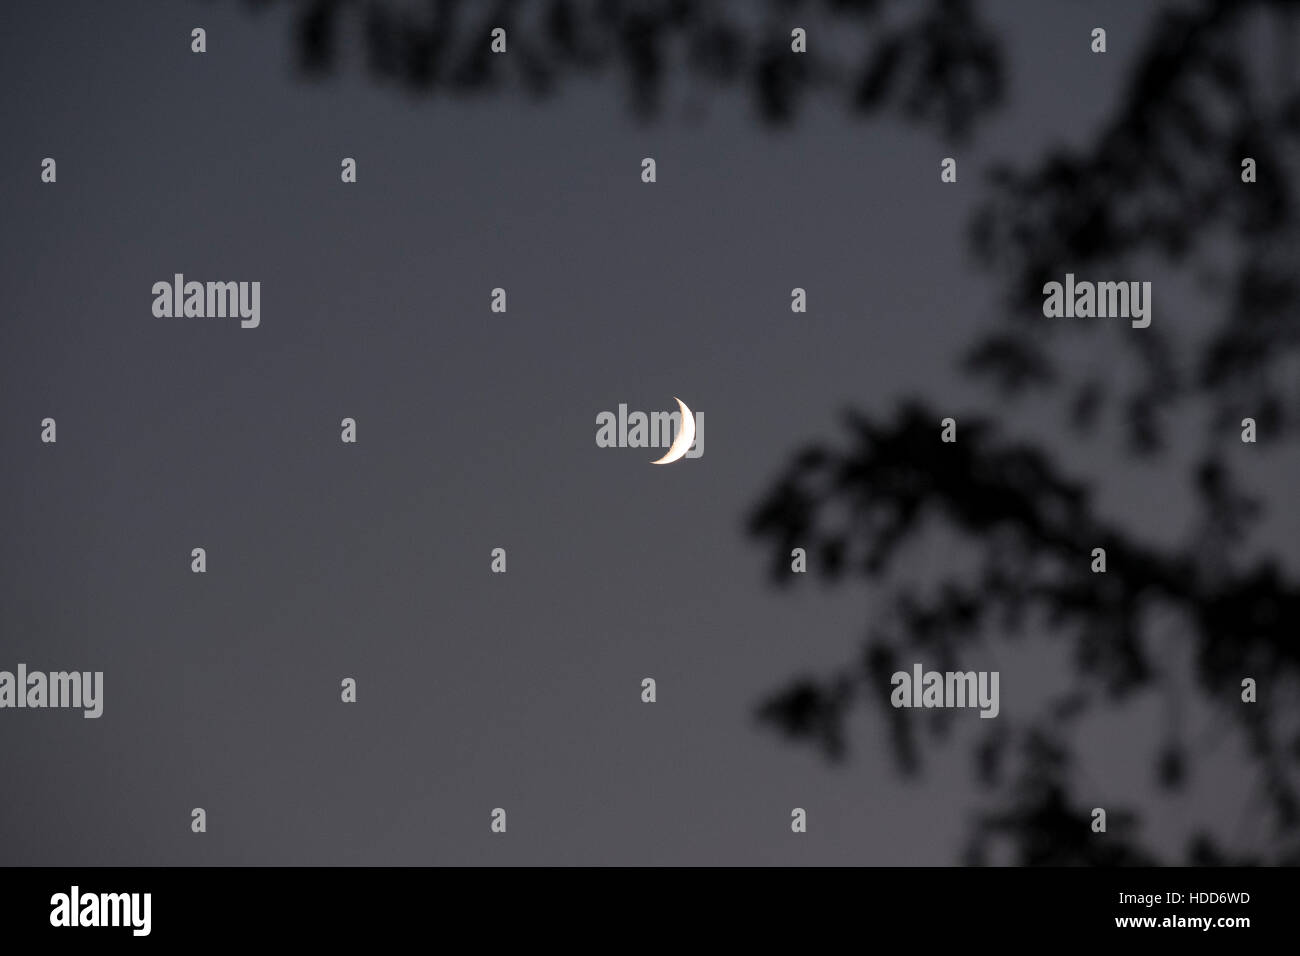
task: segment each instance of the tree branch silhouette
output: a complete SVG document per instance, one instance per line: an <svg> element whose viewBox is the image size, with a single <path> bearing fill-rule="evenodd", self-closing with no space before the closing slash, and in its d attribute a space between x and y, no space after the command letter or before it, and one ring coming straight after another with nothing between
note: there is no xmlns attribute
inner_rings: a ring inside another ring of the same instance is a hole
<svg viewBox="0 0 1300 956"><path fill-rule="evenodd" d="M1157 545L1099 518L1084 481L1068 476L1037 447L1003 441L990 421L964 422L958 445L939 443L939 413L915 400L902 403L892 423L849 416L847 446L801 451L753 512L748 530L769 543L774 583L791 584L786 562L792 546L806 547L824 578L882 580L894 554L931 515L982 551L974 584L944 577L927 599L906 585L886 584L891 620L873 627L862 656L826 680L799 679L761 704L760 717L789 735L814 741L834 760L846 753L845 718L855 700L874 699L887 715L901 771L914 773L920 763L912 722L888 705L889 673L922 653L947 670L988 630L1016 636L1030 619L1039 637L1071 641L1076 670L1069 684L1035 720L989 733L977 753L981 783L1000 783L1010 750L1019 755L1020 770L1002 791L1008 810L977 816L966 860L985 863L992 843L1009 840L1019 863L1132 864L1158 860L1137 845L1137 815L1120 817L1119 840L1089 840L1087 804L1080 805L1068 727L1082 715L1148 689L1171 696L1145 638L1153 607L1175 615L1194 654L1196 690L1246 742L1272 836L1269 859L1226 851L1204 832L1190 835L1187 863L1300 862L1300 730L1288 701L1300 687L1300 585L1272 558L1239 558L1262 508L1239 490L1219 450L1244 416L1254 417L1267 442L1288 439L1296 432L1300 293L1294 177L1300 106L1290 42L1281 43L1283 70L1267 73L1249 52L1247 29L1261 17L1283 39L1294 35L1296 4L1213 0L1158 14L1120 109L1087 149L1053 151L1027 172L998 165L969 234L980 263L1001 280L1010 326L984 337L965 353L959 367L991 383L1004 401L1063 393L1062 419L1078 433L1093 430L1107 402L1117 401L1124 413L1129 451L1150 457L1163 451L1165 420L1176 408L1208 407L1209 426L1194 477L1200 524L1179 546ZM1218 327L1181 356L1157 327L1121 339L1138 368L1132 386L1074 372L1071 352L1053 343L1054 327L1041 321L1041 288L1067 271L1120 265L1144 254L1191 273L1206 271L1195 253L1226 238L1237 250ZM1185 786L1190 758L1185 743L1173 737L1151 761L1157 784L1172 790ZM1271 700L1243 705L1238 680L1267 674ZM1249 155L1268 173L1255 184L1240 181L1241 160ZM1108 574L1091 574L1087 556L1094 545L1107 551ZM848 527L823 516L851 513Z"/></svg>
<svg viewBox="0 0 1300 956"><path fill-rule="evenodd" d="M687 77L697 93L712 87L747 86L762 120L775 125L793 122L805 97L822 94L834 96L849 110L862 114L890 110L911 121L932 124L954 140L969 136L977 121L1001 101L1003 78L998 46L970 0L846 0L691 3L680 0L552 0L480 3L467 0L367 0L301 0L297 10L299 65L309 76L325 76L345 63L346 36L360 35L360 55L372 76L421 94L519 91L536 98L556 94L571 76L622 73L633 114L648 120L661 114L671 79ZM489 33L498 26L506 30L508 56L495 56L489 49ZM791 55L791 31L800 26L810 35L806 54Z"/></svg>
<svg viewBox="0 0 1300 956"><path fill-rule="evenodd" d="M1222 321L1183 361L1176 360L1168 336L1153 327L1123 340L1139 364L1137 384L1120 397L1134 451L1152 452L1161 444L1161 415L1180 402L1202 399L1212 407L1211 428L1222 429L1247 416L1256 418L1264 442L1284 437L1300 423L1295 385L1300 364L1300 325L1294 314L1300 291L1295 266L1300 247L1293 182L1300 126L1300 91L1288 45L1281 46L1278 58L1290 69L1278 77L1251 56L1249 28L1261 17L1277 37L1293 34L1299 13L1295 4L1278 0L1215 0L1159 13L1120 108L1088 149L1055 150L1026 172L1002 163L990 173L991 194L972 222L971 240L980 262L1003 279L1008 309L1034 326L989 336L967 355L967 369L993 379L1008 395L1053 388L1066 391L1076 427L1087 428L1116 389L1095 380L1065 381L1065 361L1046 346L1052 327L1036 321L1042 284L1067 272L1115 265L1145 254L1196 271L1195 255L1217 242L1236 245ZM1257 183L1241 183L1241 161L1252 157L1261 171Z"/></svg>
<svg viewBox="0 0 1300 956"><path fill-rule="evenodd" d="M801 678L763 703L759 715L791 736L816 742L832 760L846 754L845 717L854 703L876 703L890 722L896 757L903 773L914 773L920 765L911 714L889 706L889 675L920 655L938 669L956 669L989 631L1017 639L1039 630L1071 643L1076 672L1039 721L1025 728L998 729L981 754L982 782L1000 782L999 762L1009 744L1021 746L1030 763L1013 789L1015 813L984 817L986 831L1018 831L1024 862L1047 862L1037 847L1078 848L1080 862L1141 862L1151 857L1137 850L1114 857L1114 842L1087 843L1086 813L1065 807L1070 754L1062 732L1087 710L1155 686L1159 680L1143 627L1153 608L1176 614L1194 643L1200 691L1232 722L1239 724L1254 750L1279 831L1292 832L1300 821L1293 772L1300 737L1287 740L1268 703L1241 705L1239 676L1266 673L1277 694L1287 681L1300 684L1300 648L1293 636L1300 614L1300 585L1285 578L1274 561L1263 558L1240 570L1202 556L1222 554L1255 516L1257 505L1234 487L1222 463L1207 459L1197 471L1197 488L1214 522L1198 529L1187 545L1158 547L1099 517L1084 483L1070 478L1039 447L1002 440L991 421L963 421L961 441L947 446L938 440L939 413L916 401L903 403L892 422L878 423L849 412L845 447L812 446L802 451L751 516L750 533L772 541L772 581L790 587L789 549L802 545L824 578L884 581L902 549L926 522L935 522L975 547L979 555L974 575L950 574L925 582L936 593L927 597L905 584L891 588L887 614L872 629L861 654L840 672L823 681ZM1180 787L1181 746L1175 743L1156 765L1160 784ZM1092 574L1089 557L1094 545L1107 549L1108 573ZM946 713L935 712L934 731L946 729ZM852 514L851 528L826 515ZM1038 832L1049 821L1067 830Z"/></svg>

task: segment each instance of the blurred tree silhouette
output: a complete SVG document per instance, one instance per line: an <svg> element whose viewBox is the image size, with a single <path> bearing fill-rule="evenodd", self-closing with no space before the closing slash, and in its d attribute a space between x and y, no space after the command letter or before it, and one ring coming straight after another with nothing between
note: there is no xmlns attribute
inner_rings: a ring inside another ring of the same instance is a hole
<svg viewBox="0 0 1300 956"><path fill-rule="evenodd" d="M1175 413L1203 417L1205 426L1193 473L1200 517L1179 545L1160 544L1102 518L1086 481L1067 474L1045 447L1004 437L988 415L962 415L957 444L939 443L940 413L914 397L881 422L849 412L844 444L800 450L750 515L749 532L770 547L772 581L788 587L790 548L806 547L813 571L830 583L859 582L884 594L888 611L870 626L862 653L836 674L797 680L760 705L761 719L841 760L848 751L847 716L855 706L879 706L903 773L917 773L926 730L939 737L950 725L945 711L916 714L889 706L889 674L921 658L932 668L953 669L990 635L1069 642L1075 665L1068 684L1037 715L1015 722L1004 712L976 749L976 772L1000 810L975 816L966 860L985 863L1000 843L1026 864L1168 862L1141 848L1138 813L1111 807L1105 840L1089 831L1091 803L1077 786L1075 744L1081 720L1145 691L1164 695L1175 709L1186 688L1169 678L1150 635L1152 611L1173 615L1192 661L1195 691L1246 743L1272 838L1263 857L1220 847L1205 833L1192 833L1182 861L1197 863L1300 862L1300 727L1290 701L1300 700L1300 584L1272 557L1246 554L1264 510L1239 488L1220 450L1236 439L1241 417L1257 419L1261 445L1291 440L1300 424L1299 232L1293 190L1300 109L1294 37L1300 3L1292 0L1193 0L1156 10L1122 100L1088 148L1052 151L1029 168L995 167L969 236L978 261L1003 288L1008 324L960 356L959 368L991 384L996 402L1058 401L1061 421L1076 434L1098 434L1110 415L1123 431L1125 452L1152 462L1165 453L1165 431ZM684 77L697 90L742 84L768 124L792 123L808 96L832 95L853 113L891 112L955 140L968 137L1003 98L1004 52L971 0L771 0L748 3L610 0L515 2L302 0L296 4L300 63L309 75L322 75L349 61L344 38L357 35L364 64L374 76L417 92L553 94L573 74L623 73L635 114L652 119ZM1161 318L1141 332L1114 336L1104 324L1044 322L1041 285L1070 271L1109 275L1139 259L1197 279L1222 308L1208 332L1180 326L1176 348ZM934 526L967 542L975 570L909 575L904 552ZM1158 785L1186 787L1196 755L1175 725L1150 763ZM1114 341L1104 361L1076 362L1077 339L1106 335ZM487 36L497 25L508 29L510 56L490 55ZM1258 703L1241 703L1240 678L1264 680ZM791 27L809 31L808 54L790 55ZM1090 573L1090 550L1107 550L1108 574ZM1241 183L1241 159L1258 161L1258 183Z"/></svg>
<svg viewBox="0 0 1300 956"><path fill-rule="evenodd" d="M1161 694L1176 712L1185 689L1169 678L1150 634L1153 612L1172 614L1194 663L1194 690L1243 739L1262 798L1270 852L1254 856L1222 848L1205 832L1192 832L1181 863L1300 863L1300 729L1293 704L1300 689L1300 586L1272 557L1245 558L1249 533L1261 519L1261 506L1239 490L1220 450L1237 441L1242 417L1257 419L1261 444L1293 438L1297 426L1300 340L1297 222L1293 189L1300 108L1293 38L1300 4L1278 0L1210 0L1157 14L1121 105L1088 149L1052 152L1027 171L997 167L970 233L980 263L1002 279L1010 328L985 337L962 358L962 369L991 381L1003 400L1061 398L1061 418L1075 432L1092 432L1116 397L1129 452L1152 459L1163 451L1165 425L1176 412L1202 416L1208 425L1194 475L1200 522L1178 547L1142 541L1135 528L1114 526L1100 518L1087 489L1033 445L1005 440L990 421L963 416L958 444L939 442L940 413L916 401L905 402L891 421L876 422L850 414L844 446L813 446L799 453L751 515L749 531L771 543L772 581L788 586L790 548L802 545L826 580L868 579L886 592L889 613L870 630L862 658L826 680L800 679L765 702L760 715L790 735L815 741L834 760L845 751L845 717L852 704L874 700L884 710L903 772L918 768L917 716L889 707L890 674L922 658L930 668L949 669L990 633L1070 641L1076 666L1068 685L1036 717L989 731L976 753L979 780L995 789L1005 810L977 817L966 859L984 863L999 840L1010 845L1015 861L1030 864L1167 862L1138 847L1137 815L1111 813L1108 839L1092 838L1086 797L1078 792L1072 736L1084 716L1144 691ZM1080 374L1066 338L1098 335L1096 323L1062 324L1041 320L1043 282L1094 266L1101 276L1142 255L1214 285L1218 262L1230 262L1221 316L1207 335L1182 326L1176 350L1161 323L1118 338L1119 350ZM925 582L927 592L888 580L898 553L934 519L975 546L978 569L971 581L954 574ZM1176 725L1151 761L1156 783L1170 790L1186 786L1193 754ZM1255 704L1242 703L1240 680L1250 675L1268 689ZM1091 574L1090 550L1105 547L1109 573ZM1240 180L1244 156L1266 171L1255 184ZM1132 353L1131 375L1123 377L1123 353Z"/></svg>
<svg viewBox="0 0 1300 956"><path fill-rule="evenodd" d="M418 92L463 94L514 88L538 97L554 93L569 75L622 71L634 113L648 119L660 113L670 79L685 75L700 89L744 83L751 90L763 119L776 124L794 119L802 96L829 90L859 113L891 108L914 120L937 123L949 136L960 137L1001 98L1001 63L991 34L977 18L971 0L819 0L775 0L692 3L685 0L493 0L489 2L462 0L303 0L298 5L299 58L305 72L323 76L345 60L342 37L355 27L362 38L361 53L371 74ZM798 25L814 36L805 55L791 56L791 30ZM487 39L496 26L507 30L509 56L492 55ZM267 6L271 0L252 0L253 6Z"/></svg>

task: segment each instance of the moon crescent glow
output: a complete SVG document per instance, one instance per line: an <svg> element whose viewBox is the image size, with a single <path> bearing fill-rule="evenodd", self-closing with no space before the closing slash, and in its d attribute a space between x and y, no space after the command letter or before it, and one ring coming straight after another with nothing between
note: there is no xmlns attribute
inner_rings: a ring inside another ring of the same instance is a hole
<svg viewBox="0 0 1300 956"><path fill-rule="evenodd" d="M667 452L659 459L652 462L654 464L665 464L674 462L683 457L690 448L694 441L696 431L693 416L689 408L680 399L675 397L680 408L681 424L677 434Z"/></svg>

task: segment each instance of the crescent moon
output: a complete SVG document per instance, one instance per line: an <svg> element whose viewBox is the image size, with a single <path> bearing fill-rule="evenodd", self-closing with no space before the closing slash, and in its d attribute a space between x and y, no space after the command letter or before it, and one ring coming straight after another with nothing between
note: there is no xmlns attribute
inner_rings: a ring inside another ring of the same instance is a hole
<svg viewBox="0 0 1300 956"><path fill-rule="evenodd" d="M681 424L677 434L667 452L659 459L650 463L655 464L665 464L674 462L683 457L690 448L694 441L696 431L693 416L689 408L680 399L675 397L680 408Z"/></svg>

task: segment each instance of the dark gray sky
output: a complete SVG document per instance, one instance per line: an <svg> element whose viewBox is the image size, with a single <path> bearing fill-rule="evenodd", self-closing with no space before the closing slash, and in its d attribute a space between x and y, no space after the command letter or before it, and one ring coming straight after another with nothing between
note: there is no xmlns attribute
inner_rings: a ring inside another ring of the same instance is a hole
<svg viewBox="0 0 1300 956"><path fill-rule="evenodd" d="M0 864L951 863L977 801L962 735L934 754L921 781L899 780L875 715L855 717L851 761L838 768L756 724L754 705L790 677L841 665L874 612L871 593L806 585L779 594L762 577L768 555L743 533L743 518L798 445L835 434L842 406L883 413L909 391L960 414L988 397L953 372L956 347L999 318L995 288L968 263L965 224L990 159L1032 160L1050 142L1083 143L1117 97L1146 18L1126 3L990 5L1010 68L1007 107L963 148L887 117L869 122L817 101L784 133L758 123L747 94L714 92L699 120L673 105L650 126L633 119L619 78L576 79L542 105L515 95L424 99L375 83L355 64L323 84L298 75L288 7L255 16L235 3L14 3L0 13L0 253L7 294L0 344L0 666L105 671L104 716L96 722L65 711L0 711ZM1063 462L1094 478L1111 514L1143 520L1146 533L1178 535L1191 492L1109 448L1059 448ZM705 415L705 456L660 469L643 450L597 449L594 418L605 408L668 409L675 394ZM198 280L261 280L262 323L153 317L151 285L178 272ZM1096 802L1154 800L1136 747L1151 717L1139 705L1108 714L1094 734ZM1241 844L1241 789L1222 773L1208 795L1190 796L1143 834L1159 847L1210 814ZM1002 712L1025 712L1061 661L1053 648L1022 647L985 665L1002 671ZM1047 436L1054 420L1029 408L1007 418L1007 430ZM1281 490L1295 457L1262 468L1259 484ZM1156 324L1175 315L1179 292L1156 286ZM1278 514L1276 542L1300 541L1295 512ZM1107 25L1111 53L1090 55L1087 32ZM959 184L939 184L939 159L959 156ZM359 444L339 443L341 417L358 419ZM509 573L489 574L489 551L508 548ZM790 314L791 287L808 289L809 314ZM341 157L358 159L359 183L339 183ZM359 703L339 703L341 677L357 678ZM807 807L810 832L793 837L788 814ZM42 157L58 159L58 184L38 182ZM206 27L209 53L189 52L191 27ZM509 313L488 311L493 286L508 289ZM659 703L640 703L641 677L657 678ZM58 419L58 445L38 441L43 417ZM640 183L641 157L656 157L659 183ZM495 806L509 812L507 836L488 833ZM190 833L190 808L207 809L209 833ZM208 574L189 573L194 546L208 549Z"/></svg>

